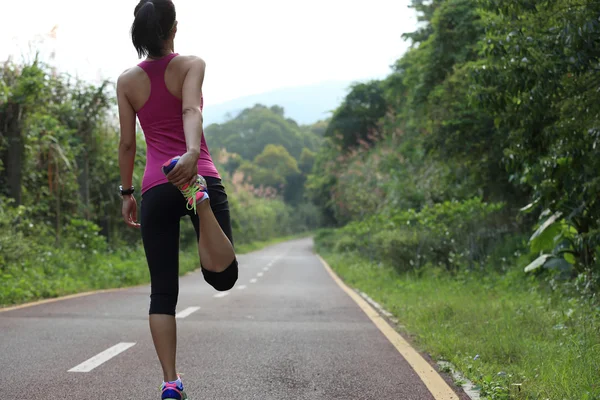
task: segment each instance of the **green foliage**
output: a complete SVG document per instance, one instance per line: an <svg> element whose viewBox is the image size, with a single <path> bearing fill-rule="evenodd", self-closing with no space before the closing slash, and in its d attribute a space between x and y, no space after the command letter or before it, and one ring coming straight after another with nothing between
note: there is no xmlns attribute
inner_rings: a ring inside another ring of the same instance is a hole
<svg viewBox="0 0 600 400"><path fill-rule="evenodd" d="M99 234L100 228L90 221L74 219L64 226L61 243L57 245L53 239L53 227L32 217L32 210L24 206L14 207L14 201L0 197L0 274L2 281L0 288L0 306L8 305L42 298L53 297L82 291L127 286L144 283L149 277L142 246L124 247L116 251L108 249L108 244L105 237ZM188 256L184 254L181 269L182 273L195 269L199 263ZM187 252L193 256L195 252Z"/></svg>
<svg viewBox="0 0 600 400"><path fill-rule="evenodd" d="M287 176L300 173L296 160L290 155L284 147L271 144L269 144L262 150L264 151L255 158L254 163L259 167L272 170L284 176Z"/></svg>
<svg viewBox="0 0 600 400"><path fill-rule="evenodd" d="M533 6L529 1L512 1L501 4L492 1L483 3L494 13L488 18L495 23L488 28L485 46L486 65L474 69L473 73L481 105L493 115L497 126L507 134L508 139L504 153L512 172L511 180L516 184L531 188L535 208L540 212L561 213L568 224L576 229L575 241L580 244L573 249L580 270L592 267L596 262L596 248L599 243L600 204L597 194L600 188L597 171L600 167L597 129L598 125L599 103L597 66L600 56L596 49L600 24L597 18L600 6L597 2L552 1Z"/></svg>
<svg viewBox="0 0 600 400"><path fill-rule="evenodd" d="M325 136L334 139L337 144L341 145L343 149L349 149L359 144L373 142L377 134L377 122L385 115L387 106L382 85L378 80L365 83L358 83L352 86L351 90L342 104L334 113L325 132Z"/></svg>
<svg viewBox="0 0 600 400"><path fill-rule="evenodd" d="M315 152L314 152L307 148L303 148L298 162L298 166L303 174L307 175L311 172L314 165L316 156Z"/></svg>
<svg viewBox="0 0 600 400"><path fill-rule="evenodd" d="M326 231L315 238L321 249L341 251L356 251L373 261L393 264L398 271L418 270L431 265L440 266L449 271L455 271L464 265L471 269L484 267L490 253L507 228L503 223L500 212L503 204L485 204L478 197L462 202L445 202L426 207L421 210L393 211L375 214L360 220L354 221L334 232Z"/></svg>
<svg viewBox="0 0 600 400"><path fill-rule="evenodd" d="M526 0L413 0L412 5L423 24L417 31L404 36L412 41L412 47L396 62L390 75L381 82L369 82L354 87L331 120L326 134L330 139L316 156L312 174L307 178L307 188L313 202L319 205L330 226L361 224L375 215L382 215L384 220L404 209L424 210L449 202L465 203L475 197L487 204L505 204L502 213L505 223L486 227L497 238L540 230L532 235L526 270L536 275L563 279L584 279L590 287L598 287L600 242L600 178L600 153L598 53L600 3L591 0L534 2ZM368 242L362 244L363 251L405 264L410 259L402 249L426 247L441 248L440 237L407 226L392 232L374 231ZM470 246L463 242L452 250L453 254L469 254ZM354 236L338 238L340 250L351 246ZM358 140L369 130L377 133L371 142ZM450 253L444 249L436 264Z"/></svg>
<svg viewBox="0 0 600 400"><path fill-rule="evenodd" d="M319 137L308 129L301 129L295 122L284 117L284 110L276 105L270 108L257 104L253 108L245 109L234 118L223 124L215 124L208 126L205 130L207 141L211 149L225 149L229 152L239 154L243 159L251 161L263 151L267 145L276 145L283 146L295 159L299 158L303 148L306 147L314 151L319 145Z"/></svg>
<svg viewBox="0 0 600 400"><path fill-rule="evenodd" d="M229 195L229 199L232 221L234 240L236 244L248 244L258 241L266 241L279 237L292 235L301 232L311 231L322 225L321 215L317 207L309 203L302 203L295 205L287 203L280 198L266 198L255 195L244 186L239 187L232 183L226 183L225 185Z"/></svg>
<svg viewBox="0 0 600 400"><path fill-rule="evenodd" d="M297 162L288 152L283 146L270 144L264 147L263 153L256 156L253 162L245 162L241 164L239 170L249 177L250 182L254 185L281 189L285 187L287 180L300 173Z"/></svg>
<svg viewBox="0 0 600 400"><path fill-rule="evenodd" d="M242 192L235 195L230 202L230 209L233 216L232 220L235 242L244 243L249 243L255 240L262 241L279 236L293 234L296 227L292 223L290 207L280 200L269 200L252 196L247 193Z"/></svg>
<svg viewBox="0 0 600 400"><path fill-rule="evenodd" d="M298 207L308 202L304 190L306 179L314 164L315 152L321 142L325 127L323 122L318 122L314 125L301 127L293 120L284 118L284 109L276 105L268 108L259 104L251 108L243 110L237 117L221 125L214 124L207 128L207 135L210 146L219 161L232 178L251 184L253 193L261 197L270 198L282 198L285 203Z"/></svg>

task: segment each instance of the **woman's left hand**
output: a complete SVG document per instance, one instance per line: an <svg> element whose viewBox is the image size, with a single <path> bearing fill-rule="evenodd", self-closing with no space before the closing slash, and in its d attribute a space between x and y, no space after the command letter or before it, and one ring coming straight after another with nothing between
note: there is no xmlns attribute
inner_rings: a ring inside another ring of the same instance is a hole
<svg viewBox="0 0 600 400"><path fill-rule="evenodd" d="M167 179L174 185L179 188L187 184L191 184L197 180L198 168L197 166L199 157L199 151L188 151L179 159L176 165L171 172L167 175Z"/></svg>
<svg viewBox="0 0 600 400"><path fill-rule="evenodd" d="M126 195L122 197L122 216L126 224L131 227L136 228L140 228L140 224L137 221L137 204L135 198L131 195Z"/></svg>

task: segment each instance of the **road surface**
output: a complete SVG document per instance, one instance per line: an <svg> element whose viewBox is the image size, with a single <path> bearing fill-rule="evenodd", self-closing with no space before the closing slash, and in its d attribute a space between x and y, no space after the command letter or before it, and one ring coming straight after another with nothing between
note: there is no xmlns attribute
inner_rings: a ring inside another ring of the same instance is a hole
<svg viewBox="0 0 600 400"><path fill-rule="evenodd" d="M178 311L178 370L182 375L190 400L316 400L375 399L430 400L434 398L419 376L361 308L338 286L312 251L312 240L302 239L276 245L260 251L240 256L240 276L236 287L224 295L215 291L205 283L199 271L181 278ZM0 313L0 399L43 400L73 398L89 400L99 399L158 399L162 376L149 333L147 318L149 286L145 286L66 299Z"/></svg>

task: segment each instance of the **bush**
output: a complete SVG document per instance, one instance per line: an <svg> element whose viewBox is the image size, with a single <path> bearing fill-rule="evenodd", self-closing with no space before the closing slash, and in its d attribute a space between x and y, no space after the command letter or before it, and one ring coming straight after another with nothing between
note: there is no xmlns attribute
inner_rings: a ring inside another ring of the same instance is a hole
<svg viewBox="0 0 600 400"><path fill-rule="evenodd" d="M95 224L85 220L73 219L61 229L60 235L44 223L37 223L29 218L31 210L24 206L13 207L12 202L0 196L0 306L20 303L43 298L48 298L90 290L130 286L147 282L150 278L142 245L122 246L116 251L109 248L105 237L99 234L100 228ZM198 267L199 261L196 251L185 251L180 258L180 273L185 273Z"/></svg>
<svg viewBox="0 0 600 400"><path fill-rule="evenodd" d="M372 260L391 264L401 271L420 268L428 264L441 266L450 271L456 270L462 265L472 268L482 263L493 249L499 238L510 231L510 227L504 225L500 213L504 204L490 204L482 202L480 198L474 198L463 202L450 201L426 207L418 212L414 210L400 211L392 211L375 215L361 221L355 221L336 231L330 230L322 230L317 234L315 239L320 248L338 251L357 251Z"/></svg>

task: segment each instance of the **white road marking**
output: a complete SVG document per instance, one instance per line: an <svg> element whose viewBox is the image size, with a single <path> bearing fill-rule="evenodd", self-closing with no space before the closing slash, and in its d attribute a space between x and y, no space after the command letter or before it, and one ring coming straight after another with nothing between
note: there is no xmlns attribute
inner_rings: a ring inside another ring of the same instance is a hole
<svg viewBox="0 0 600 400"><path fill-rule="evenodd" d="M125 342L121 342L114 346L109 348L93 357L74 367L67 372L89 372L100 365L107 361L136 344L135 342L131 343Z"/></svg>
<svg viewBox="0 0 600 400"><path fill-rule="evenodd" d="M285 256L285 254L280 254L270 261L267 265L269 267L273 266L273 264Z"/></svg>
<svg viewBox="0 0 600 400"><path fill-rule="evenodd" d="M268 267L264 267L263 270L263 271L267 271L270 269Z"/></svg>
<svg viewBox="0 0 600 400"><path fill-rule="evenodd" d="M217 298L221 298L226 296L230 293L228 292L222 292L215 294L214 297Z"/></svg>
<svg viewBox="0 0 600 400"><path fill-rule="evenodd" d="M256 280L258 279L254 278L250 280L250 283L255 283L258 281Z"/></svg>
<svg viewBox="0 0 600 400"><path fill-rule="evenodd" d="M200 309L200 307L189 307L176 314L176 318L180 319L185 318L194 312Z"/></svg>
<svg viewBox="0 0 600 400"><path fill-rule="evenodd" d="M242 290L246 288L248 286L244 285L241 285L237 287L239 289L237 290Z"/></svg>

